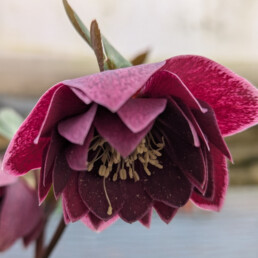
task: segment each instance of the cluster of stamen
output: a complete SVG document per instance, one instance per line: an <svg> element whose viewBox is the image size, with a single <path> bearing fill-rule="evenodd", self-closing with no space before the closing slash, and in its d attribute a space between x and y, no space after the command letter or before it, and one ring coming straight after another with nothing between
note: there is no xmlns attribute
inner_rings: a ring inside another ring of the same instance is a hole
<svg viewBox="0 0 258 258"><path fill-rule="evenodd" d="M164 168L157 159L162 155L161 151L165 146L164 138L162 137L162 143L157 143L150 132L140 143L137 147L132 154L125 158L124 158L106 141L100 135L96 135L93 139L90 146L89 150L94 152L94 158L88 162L87 169L88 171L92 171L94 165L97 161L101 160L101 164L98 169L98 174L103 177L108 178L106 177L112 176L112 180L116 182L119 177L121 180L125 180L129 178L137 181L140 179L139 175L135 169L135 161L140 161L146 174L149 176L152 174L148 167L150 165L154 166L160 169Z"/></svg>

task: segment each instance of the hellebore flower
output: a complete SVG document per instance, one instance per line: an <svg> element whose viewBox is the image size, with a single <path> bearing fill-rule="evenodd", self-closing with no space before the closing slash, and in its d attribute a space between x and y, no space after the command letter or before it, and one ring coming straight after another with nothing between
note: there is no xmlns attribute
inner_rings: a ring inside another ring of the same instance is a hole
<svg viewBox="0 0 258 258"><path fill-rule="evenodd" d="M14 242L20 238L22 238L25 246L29 245L33 240L37 238L39 234L42 227L43 217L42 209L38 206L37 197L37 192L29 187L24 180L19 180L15 177L10 175L5 174L0 170L0 252L4 251L10 247Z"/></svg>
<svg viewBox="0 0 258 258"><path fill-rule="evenodd" d="M129 223L139 220L144 226L149 226L153 206L161 218L166 224L171 220L179 208L190 199L200 207L211 210L219 210L223 203L228 184L228 175L226 158L231 159L229 151L222 137L233 134L258 123L258 90L244 79L222 66L206 58L198 56L178 56L159 63L143 65L104 72L62 82L54 86L45 93L17 132L9 146L4 159L4 169L13 175L21 175L32 169L41 167L41 176L39 190L40 202L44 200L52 184L56 198L61 197L63 202L64 218L67 223L81 219L88 226L95 229L103 229L119 217Z"/></svg>

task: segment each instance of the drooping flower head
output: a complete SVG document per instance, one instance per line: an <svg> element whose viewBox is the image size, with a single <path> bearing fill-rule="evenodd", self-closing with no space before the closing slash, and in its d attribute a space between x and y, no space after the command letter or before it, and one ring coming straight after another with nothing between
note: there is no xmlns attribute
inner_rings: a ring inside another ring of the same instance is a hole
<svg viewBox="0 0 258 258"><path fill-rule="evenodd" d="M29 245L31 242L37 238L43 225L43 213L42 209L38 206L37 199L37 195L36 191L30 188L24 180L18 180L18 178L11 175L4 174L1 170L0 175L0 252L4 251L10 247L18 239L22 238L25 246Z"/></svg>
<svg viewBox="0 0 258 258"><path fill-rule="evenodd" d="M62 82L54 86L44 94L18 131L9 146L4 159L4 169L13 175L21 175L32 169L41 167L39 194L40 202L44 200L52 184L56 198L62 197L64 217L66 222L81 220L91 228L102 229L120 217L125 221L131 223L138 220L148 227L150 223L153 206L162 219L168 223L180 207L190 199L203 209L219 210L222 206L228 184L228 174L226 162L231 156L222 136L231 135L257 123L258 119L258 90L244 79L222 66L208 59L198 56L178 56L159 63L143 65L104 72Z"/></svg>

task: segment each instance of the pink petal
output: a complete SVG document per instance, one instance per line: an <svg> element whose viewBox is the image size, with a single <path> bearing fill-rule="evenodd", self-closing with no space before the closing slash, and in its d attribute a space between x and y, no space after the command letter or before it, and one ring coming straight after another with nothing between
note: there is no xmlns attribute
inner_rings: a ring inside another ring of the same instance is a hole
<svg viewBox="0 0 258 258"><path fill-rule="evenodd" d="M66 150L66 157L68 164L69 165L71 169L78 171L85 171L87 167L88 153L89 147L93 136L94 130L92 126L87 136L83 145L77 145L71 144Z"/></svg>
<svg viewBox="0 0 258 258"><path fill-rule="evenodd" d="M74 116L63 121L58 124L58 130L61 135L69 141L76 144L83 145L83 144L88 133L90 129L96 113L97 109L97 104L93 104L85 113L75 116Z"/></svg>
<svg viewBox="0 0 258 258"><path fill-rule="evenodd" d="M0 170L0 187L5 186L6 186L15 182L19 179L18 178L12 175L7 174Z"/></svg>
<svg viewBox="0 0 258 258"><path fill-rule="evenodd" d="M89 99L85 93L81 90L73 87L70 87L71 89L77 97L83 101L84 103L88 105L92 103L91 99Z"/></svg>
<svg viewBox="0 0 258 258"><path fill-rule="evenodd" d="M112 179L108 178L104 181L104 177L100 177L94 170L91 172L80 172L79 181L79 192L82 199L85 204L90 210L94 214L99 218L106 221L117 214L122 207L124 201L122 191L119 182L113 182ZM107 196L110 200L112 207L112 214L108 215L107 213L109 206L107 199ZM105 188L107 194L105 194Z"/></svg>
<svg viewBox="0 0 258 258"><path fill-rule="evenodd" d="M25 174L28 171L35 168L39 168L41 165L42 157L42 153L43 149L48 141L48 139L41 139L36 146L34 143L34 140L38 135L43 121L46 115L48 110L49 104L55 93L61 86L61 84L57 84L57 85L48 90L40 99L28 117L24 121L11 141L5 154L3 162L3 169L10 174L19 175Z"/></svg>
<svg viewBox="0 0 258 258"><path fill-rule="evenodd" d="M62 199L62 203L63 217L64 221L66 225L70 223L71 221L71 220L67 212L67 208L63 197Z"/></svg>
<svg viewBox="0 0 258 258"><path fill-rule="evenodd" d="M124 157L126 157L131 154L150 130L153 124L153 123L149 124L145 129L138 133L134 133L129 130L120 119L117 115L103 109L99 109L97 116L95 120L95 125L100 135Z"/></svg>
<svg viewBox="0 0 258 258"><path fill-rule="evenodd" d="M37 136L34 141L35 144L37 144L40 138L44 136L49 134L54 126L61 120L72 115L80 114L81 113L85 111L87 106L71 91L69 87L63 86L56 90L49 104L47 112L44 117L43 122Z"/></svg>
<svg viewBox="0 0 258 258"><path fill-rule="evenodd" d="M132 96L139 90L148 79L151 75L164 65L164 62L159 63L144 65L136 66L104 72L78 78L71 80L67 80L62 83L66 85L80 90L85 93L86 96L93 101L107 108L113 112L115 112ZM81 92L80 95L81 98Z"/></svg>
<svg viewBox="0 0 258 258"><path fill-rule="evenodd" d="M121 218L128 223L132 223L138 220L139 220L146 215L146 214L150 209L152 204L152 200L145 191L143 185L141 181L135 182L132 180L128 180L121 182L121 186L123 190L124 196L124 203L122 208L119 213L120 218Z"/></svg>
<svg viewBox="0 0 258 258"><path fill-rule="evenodd" d="M152 212L153 214L152 208L151 208L146 215L139 220L141 224L147 228L151 228L150 227L152 216Z"/></svg>
<svg viewBox="0 0 258 258"><path fill-rule="evenodd" d="M216 211L218 211L222 208L224 201L228 185L228 174L226 158L224 156L217 148L212 145L210 145L211 148L210 155L212 159L213 163L213 178L209 179L209 181L212 180L212 185L208 185L207 191L212 198L203 196L194 192L192 194L191 199L195 204L204 209Z"/></svg>
<svg viewBox="0 0 258 258"><path fill-rule="evenodd" d="M178 210L177 208L173 208L168 206L161 202L154 202L154 207L156 210L158 214L163 221L168 224L173 218L176 214Z"/></svg>
<svg viewBox="0 0 258 258"><path fill-rule="evenodd" d="M94 214L90 213L83 218L81 220L84 224L92 230L97 232L101 232L102 231L113 224L114 223L119 219L119 216L117 215L113 217L106 222L99 219L94 215Z"/></svg>
<svg viewBox="0 0 258 258"><path fill-rule="evenodd" d="M62 195L64 204L66 208L66 212L71 222L74 222L80 219L88 213L88 209L83 202L79 194L78 187L78 179L79 173L75 172L73 172L64 190Z"/></svg>
<svg viewBox="0 0 258 258"><path fill-rule="evenodd" d="M18 239L31 233L38 224L42 218L42 211L39 207L37 201L37 197L36 192L31 189L22 181L18 181L18 182L7 187L6 188L6 192L3 201L0 214L0 251L4 251L8 248Z"/></svg>
<svg viewBox="0 0 258 258"><path fill-rule="evenodd" d="M207 111L200 105L198 101L191 92L188 88L181 80L177 75L169 71L164 70L164 67L162 67L162 71L159 71L154 74L146 84L143 88L140 93L144 96L146 96L154 98L162 97L166 97L170 96L179 98L180 99L188 106L199 110L203 112Z"/></svg>
<svg viewBox="0 0 258 258"><path fill-rule="evenodd" d="M258 123L258 90L249 82L218 63L203 57L197 56L179 56L167 60L166 65L162 68L177 74L184 83L196 98L200 99L208 103L214 109L222 135L230 135L243 130Z"/></svg>
<svg viewBox="0 0 258 258"><path fill-rule="evenodd" d="M157 99L139 98L135 98L133 99L129 99L117 112L119 116L124 123L133 133L137 133L141 131L145 128L153 121L154 121L157 116L164 111L167 101L166 99Z"/></svg>

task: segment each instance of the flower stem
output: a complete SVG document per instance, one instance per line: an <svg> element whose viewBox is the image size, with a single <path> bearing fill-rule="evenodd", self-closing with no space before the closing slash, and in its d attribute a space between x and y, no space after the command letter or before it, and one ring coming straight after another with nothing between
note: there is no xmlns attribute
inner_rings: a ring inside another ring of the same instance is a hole
<svg viewBox="0 0 258 258"><path fill-rule="evenodd" d="M44 242L44 229L43 229L40 234L37 240L36 239L35 252L35 256L33 257L37 258L40 258L43 248Z"/></svg>
<svg viewBox="0 0 258 258"><path fill-rule="evenodd" d="M62 216L61 219L57 228L49 244L45 249L40 257L41 258L48 258L51 253L54 249L66 227L66 224L65 224Z"/></svg>

